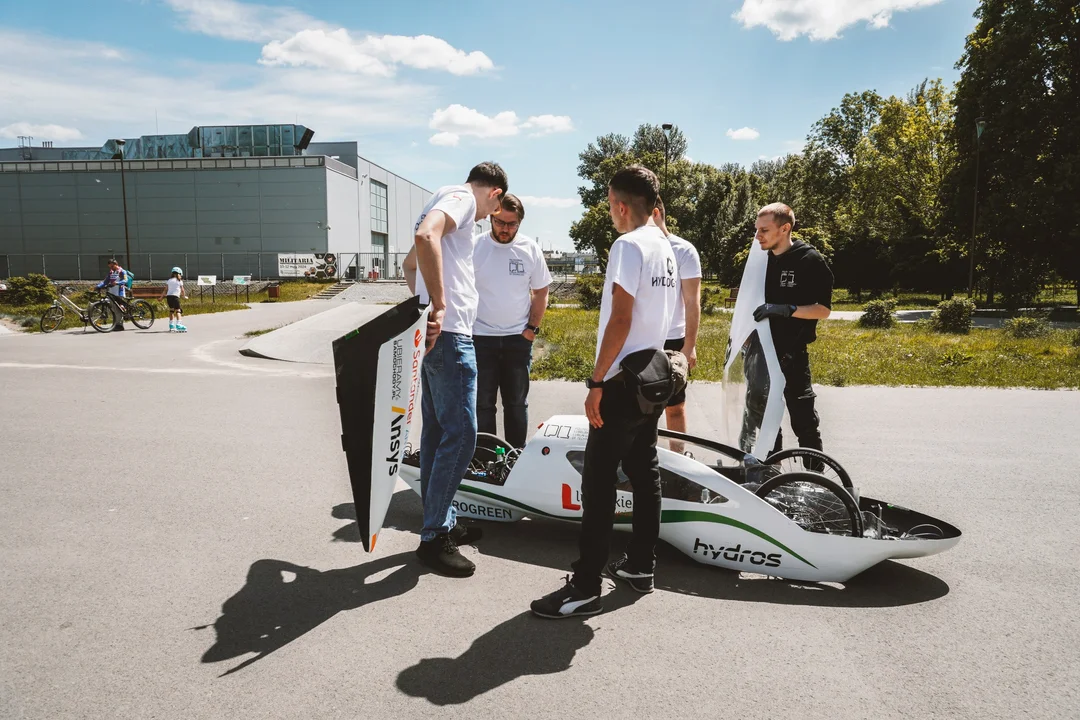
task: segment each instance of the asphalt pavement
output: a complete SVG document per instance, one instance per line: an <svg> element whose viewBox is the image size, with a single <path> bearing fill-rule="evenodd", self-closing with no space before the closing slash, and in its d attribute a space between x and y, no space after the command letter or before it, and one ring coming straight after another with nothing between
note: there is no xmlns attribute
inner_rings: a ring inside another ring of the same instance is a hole
<svg viewBox="0 0 1080 720"><path fill-rule="evenodd" d="M310 301L190 318L188 335L169 335L161 321L150 332L13 334L0 342L0 718L436 717L459 712L465 717L1010 718L1073 718L1080 706L1080 632L1076 615L1080 543L1076 525L1080 394L1070 391L818 387L826 449L844 464L863 492L940 517L963 529L962 543L942 556L884 564L842 585L784 582L702 567L672 550L661 550L655 594L639 597L624 588L609 591L605 613L587 620L543 621L527 613L529 601L558 587L576 552L576 527L546 520L484 525L485 539L465 551L479 566L473 579L457 580L424 573L413 558L421 516L417 497L402 484L374 553L364 554L356 531L330 367L242 357L245 331L280 326L331 306ZM573 383L536 382L530 398L533 426L554 413L579 412L585 391ZM687 402L692 433L720 434L720 387L694 383Z"/></svg>

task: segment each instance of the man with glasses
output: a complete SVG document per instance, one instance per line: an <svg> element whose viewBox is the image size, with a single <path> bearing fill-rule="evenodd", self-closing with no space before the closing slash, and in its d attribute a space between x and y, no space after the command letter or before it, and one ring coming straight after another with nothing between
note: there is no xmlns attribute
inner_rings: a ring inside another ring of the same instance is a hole
<svg viewBox="0 0 1080 720"><path fill-rule="evenodd" d="M519 448L525 445L528 424L527 401L533 344L545 313L551 277L541 250L535 240L518 232L526 213L520 199L510 193L502 197L500 214L491 218L492 230L477 239L473 260L479 302L473 333L477 362L477 429L481 432L497 435L496 400L501 393L506 440L511 446Z"/></svg>
<svg viewBox="0 0 1080 720"><path fill-rule="evenodd" d="M422 563L443 574L454 577L467 577L473 575L476 566L459 552L458 545L477 541L480 532L458 525L452 502L476 447L476 358L472 336L478 301L473 268L474 230L476 222L501 211L501 197L508 191L508 178L497 163L485 162L472 168L464 185L443 186L434 193L415 224L414 245L403 264L408 285L429 308L425 346L426 354L421 371L422 380L420 463L423 526L417 554Z"/></svg>

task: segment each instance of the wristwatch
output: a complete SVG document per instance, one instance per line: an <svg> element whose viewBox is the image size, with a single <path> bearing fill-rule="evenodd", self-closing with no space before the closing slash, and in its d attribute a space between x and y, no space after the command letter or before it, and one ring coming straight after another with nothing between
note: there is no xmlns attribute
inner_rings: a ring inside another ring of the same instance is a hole
<svg viewBox="0 0 1080 720"><path fill-rule="evenodd" d="M540 325L535 325L537 326L527 324L524 329L531 330L537 336L540 332Z"/></svg>
<svg viewBox="0 0 1080 720"><path fill-rule="evenodd" d="M590 378L588 378L585 382L587 388L592 389L603 388L603 381L595 381Z"/></svg>

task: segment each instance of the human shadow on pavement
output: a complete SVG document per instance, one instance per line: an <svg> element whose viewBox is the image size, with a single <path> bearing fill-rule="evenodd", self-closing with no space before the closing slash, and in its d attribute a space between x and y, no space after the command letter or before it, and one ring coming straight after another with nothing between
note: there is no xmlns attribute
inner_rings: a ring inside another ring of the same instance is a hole
<svg viewBox="0 0 1080 720"><path fill-rule="evenodd" d="M295 640L340 612L356 609L370 603L402 595L416 586L423 571L414 560L413 553L406 552L380 558L352 567L322 571L276 559L261 559L250 565L245 586L223 603L221 616L212 624L217 636L216 641L202 656L202 663L222 662L251 653L257 654L221 674L228 675L244 668ZM373 583L366 583L366 578L394 568L393 572ZM212 626L204 625L192 629L201 630Z"/></svg>
<svg viewBox="0 0 1080 720"><path fill-rule="evenodd" d="M935 576L896 561L886 561L843 583L818 583L747 574L695 562L662 541L658 548L656 584L658 590L721 600L830 607L895 607L931 601L949 594L949 585ZM578 524L544 519L527 519L514 523L474 521L484 529L484 537L476 545L480 554L565 571L577 556ZM419 533L422 508L419 497L411 490L402 490L393 495L385 526ZM335 539L360 542L355 522L335 533ZM629 538L628 534L616 532L612 544L613 557ZM334 507L334 516L343 518L353 511L351 502ZM351 530L351 535L344 537L346 528Z"/></svg>
<svg viewBox="0 0 1080 720"><path fill-rule="evenodd" d="M594 630L580 618L544 621L532 616L530 612L523 612L482 635L459 657L426 658L399 673L396 684L399 690L410 696L424 698L438 706L463 704L482 694L523 676L559 673L569 668L577 651L583 648L593 639Z"/></svg>

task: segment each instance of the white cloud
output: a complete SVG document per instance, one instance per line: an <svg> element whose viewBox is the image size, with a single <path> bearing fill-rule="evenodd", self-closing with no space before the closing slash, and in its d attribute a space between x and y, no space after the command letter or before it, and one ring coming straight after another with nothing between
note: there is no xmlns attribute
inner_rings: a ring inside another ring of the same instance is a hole
<svg viewBox="0 0 1080 720"><path fill-rule="evenodd" d="M355 137L368 131L422 127L430 107L433 88L402 80L392 80L328 70L273 68L246 65L189 63L176 73L155 67L153 59L126 52L120 60L108 57L101 45L0 29L0 78L4 78L4 102L0 104L0 127L20 122L51 123L81 131L84 145L101 145L108 137L133 136L153 132L156 109L163 133L187 132L194 125L299 122L315 130L315 141ZM33 108L33 116L25 114L25 108Z"/></svg>
<svg viewBox="0 0 1080 720"><path fill-rule="evenodd" d="M571 118L568 116L558 116L547 114L549 115L531 116L521 127L528 130L531 129L535 131L529 134L534 137L563 132L570 132L574 130Z"/></svg>
<svg viewBox="0 0 1080 720"><path fill-rule="evenodd" d="M527 196L519 196L526 209L527 214L531 208L557 208L561 209L572 208L580 206L580 199L576 197L570 198L547 197Z"/></svg>
<svg viewBox="0 0 1080 720"><path fill-rule="evenodd" d="M430 144L438 146L457 146L461 137L456 134L448 132L441 132L432 136L429 140Z"/></svg>
<svg viewBox="0 0 1080 720"><path fill-rule="evenodd" d="M326 24L294 8L243 3L232 0L165 0L166 4L181 16L184 27L190 31L230 40L262 42L287 38L296 33L296 28L315 29L328 29Z"/></svg>
<svg viewBox="0 0 1080 720"><path fill-rule="evenodd" d="M549 115L532 116L522 123L514 111L504 111L492 116L488 116L474 109L457 104L452 104L446 108L436 110L430 119L429 128L440 131L428 140L434 145L456 145L461 137L472 137L480 139L502 138L516 136L523 130L536 130L529 135L535 137L553 133L570 131L574 128L570 117Z"/></svg>
<svg viewBox="0 0 1080 720"><path fill-rule="evenodd" d="M732 16L747 28L763 26L772 31L781 41L789 41L806 34L813 40L828 40L837 38L843 29L860 22L865 22L872 28L877 29L887 27L894 13L912 10L937 4L944 0L743 0L742 7Z"/></svg>
<svg viewBox="0 0 1080 720"><path fill-rule="evenodd" d="M750 141L758 139L760 137L760 133L755 129L748 127L744 127L737 130L731 129L729 128L726 132L727 137L733 140L740 141Z"/></svg>
<svg viewBox="0 0 1080 720"><path fill-rule="evenodd" d="M383 77L393 76L396 66L401 65L423 70L441 70L456 75L470 75L492 69L494 65L488 56L478 51L467 53L452 46L444 40L426 35L413 37L388 35L354 39L347 30L304 29L283 40L273 40L262 48L261 64L271 66L308 66Z"/></svg>
<svg viewBox="0 0 1080 720"><path fill-rule="evenodd" d="M15 138L22 136L31 136L36 140L49 140L62 143L80 139L84 137L78 129L54 124L34 124L27 122L16 122L0 128L0 137Z"/></svg>
<svg viewBox="0 0 1080 720"><path fill-rule="evenodd" d="M164 0L181 18L183 27L191 31L229 40L265 43L259 63L270 66L313 67L385 77L392 75L398 65L424 70L442 70L457 75L470 75L493 69L495 64L481 51L466 52L455 48L444 40L430 36L369 35L355 38L346 29L333 26L294 8L238 2L234 0Z"/></svg>

